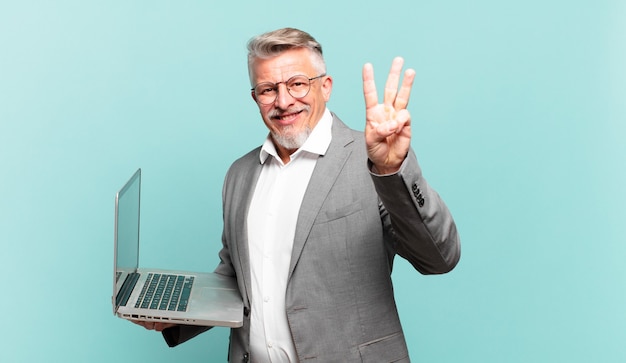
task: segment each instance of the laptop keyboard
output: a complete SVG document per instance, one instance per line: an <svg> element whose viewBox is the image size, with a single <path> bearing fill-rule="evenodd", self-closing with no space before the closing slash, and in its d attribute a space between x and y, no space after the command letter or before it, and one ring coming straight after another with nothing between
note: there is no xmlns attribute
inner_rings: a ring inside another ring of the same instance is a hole
<svg viewBox="0 0 626 363"><path fill-rule="evenodd" d="M180 311L186 311L194 279L192 276L150 273L149 274L134 308L143 308L159 310Z"/></svg>

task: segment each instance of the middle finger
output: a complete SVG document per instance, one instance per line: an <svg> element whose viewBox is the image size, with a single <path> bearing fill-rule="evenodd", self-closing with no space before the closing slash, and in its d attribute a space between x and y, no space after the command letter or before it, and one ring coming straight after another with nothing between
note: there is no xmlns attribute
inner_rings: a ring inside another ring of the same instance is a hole
<svg viewBox="0 0 626 363"><path fill-rule="evenodd" d="M389 105L393 105L398 91L398 86L401 72L403 64L403 58L399 57L395 57L393 61L387 80L385 87L384 94L384 104Z"/></svg>

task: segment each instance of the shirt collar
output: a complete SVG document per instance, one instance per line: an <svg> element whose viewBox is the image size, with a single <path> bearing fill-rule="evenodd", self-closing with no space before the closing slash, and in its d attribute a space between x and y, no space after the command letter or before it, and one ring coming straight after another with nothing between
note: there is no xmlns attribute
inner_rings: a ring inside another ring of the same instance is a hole
<svg viewBox="0 0 626 363"><path fill-rule="evenodd" d="M333 118L328 108L326 108L324 114L311 133L303 145L291 155L292 160L298 155L303 152L306 152L320 156L325 154L330 144L332 137L332 122ZM261 164L264 164L269 156L273 156L276 160L280 160L280 159L270 135L268 134L263 144L259 155Z"/></svg>

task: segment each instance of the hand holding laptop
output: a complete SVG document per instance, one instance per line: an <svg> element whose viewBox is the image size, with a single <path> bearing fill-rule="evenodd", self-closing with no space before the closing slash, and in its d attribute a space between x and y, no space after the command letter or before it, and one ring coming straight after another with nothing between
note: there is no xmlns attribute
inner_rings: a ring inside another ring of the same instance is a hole
<svg viewBox="0 0 626 363"><path fill-rule="evenodd" d="M148 330L154 330L158 332L161 332L166 329L169 328L176 326L178 324L170 323L163 323L155 322L143 321L139 321L131 320L131 322L143 327Z"/></svg>

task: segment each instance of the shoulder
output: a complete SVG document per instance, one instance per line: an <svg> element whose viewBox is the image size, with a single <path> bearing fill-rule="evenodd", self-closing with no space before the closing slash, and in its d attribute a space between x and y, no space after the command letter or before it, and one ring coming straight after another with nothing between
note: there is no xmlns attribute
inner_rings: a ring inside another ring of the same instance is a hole
<svg viewBox="0 0 626 363"><path fill-rule="evenodd" d="M356 130L350 127L341 120L336 114L332 113L333 118L332 131L333 142L337 142L344 145L350 145L365 148L364 135L363 131Z"/></svg>
<svg viewBox="0 0 626 363"><path fill-rule="evenodd" d="M261 146L258 146L244 155L237 159L233 162L230 168L236 167L241 165L244 164L248 164L252 162L259 162L259 157L261 149Z"/></svg>
<svg viewBox="0 0 626 363"><path fill-rule="evenodd" d="M229 168L226 174L226 179L228 179L236 176L239 177L242 173L246 173L253 169L256 166L260 165L259 155L260 153L261 147L259 146L234 161Z"/></svg>

